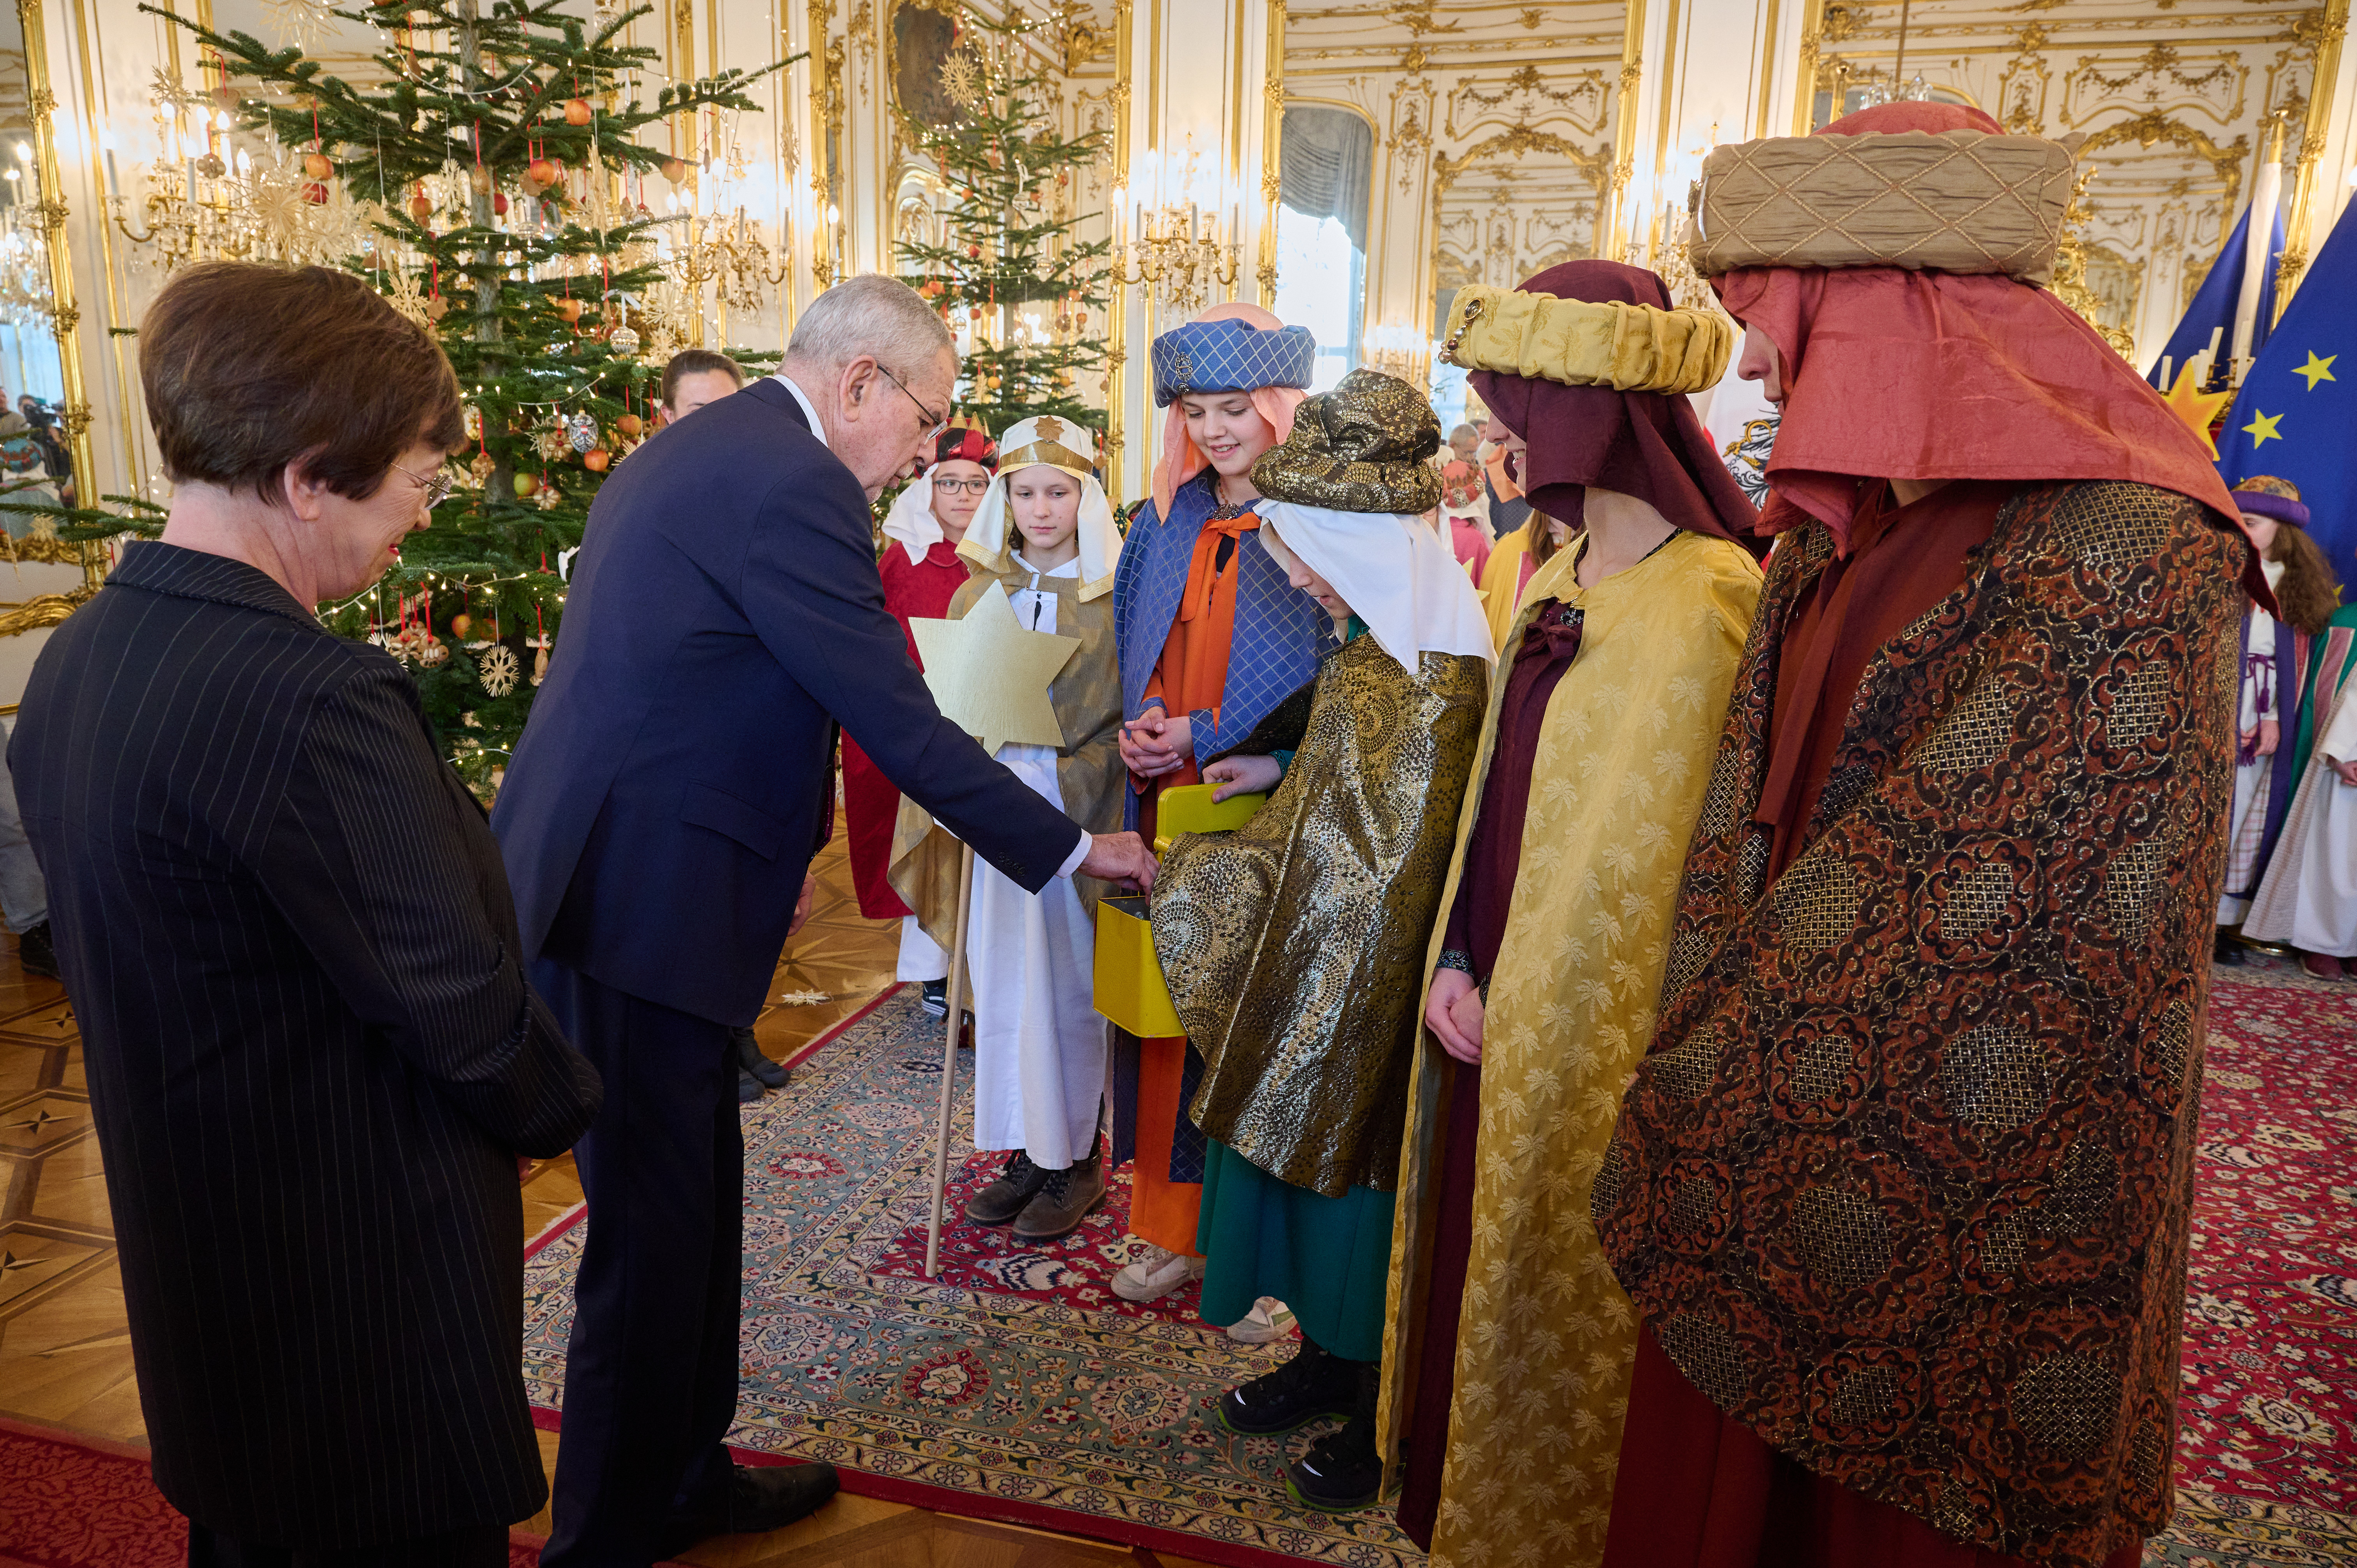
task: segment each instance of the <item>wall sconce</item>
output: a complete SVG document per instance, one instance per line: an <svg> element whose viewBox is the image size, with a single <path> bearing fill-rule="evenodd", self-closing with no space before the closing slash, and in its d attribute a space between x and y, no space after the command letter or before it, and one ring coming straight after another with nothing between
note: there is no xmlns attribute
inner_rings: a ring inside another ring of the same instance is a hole
<svg viewBox="0 0 2357 1568"><path fill-rule="evenodd" d="M1368 331L1362 340L1362 356L1368 367L1421 386L1427 374L1433 345L1417 328L1403 323L1383 323Z"/></svg>

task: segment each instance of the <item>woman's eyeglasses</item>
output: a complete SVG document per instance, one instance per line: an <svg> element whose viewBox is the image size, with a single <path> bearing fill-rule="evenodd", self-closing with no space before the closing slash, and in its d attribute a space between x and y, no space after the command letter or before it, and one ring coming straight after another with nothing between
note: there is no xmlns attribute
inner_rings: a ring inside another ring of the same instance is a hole
<svg viewBox="0 0 2357 1568"><path fill-rule="evenodd" d="M455 478L446 471L437 471L431 478L420 476L398 464L392 464L392 467L414 480L424 490L424 504L430 510L449 496L455 486Z"/></svg>
<svg viewBox="0 0 2357 1568"><path fill-rule="evenodd" d="M980 495L987 490L992 481L988 478L942 478L934 480L935 489L955 493Z"/></svg>

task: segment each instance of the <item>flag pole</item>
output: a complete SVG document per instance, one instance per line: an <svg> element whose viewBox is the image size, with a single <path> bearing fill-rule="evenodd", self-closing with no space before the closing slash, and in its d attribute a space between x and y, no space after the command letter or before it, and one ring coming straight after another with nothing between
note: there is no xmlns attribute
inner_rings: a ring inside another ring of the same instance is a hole
<svg viewBox="0 0 2357 1568"><path fill-rule="evenodd" d="M2262 294L2272 262L2272 241L2281 188L2285 122L2279 111L2273 118L2266 150L2256 169L2245 234L2243 269L2233 323L2230 379L2238 385L2252 352Z"/></svg>
<svg viewBox="0 0 2357 1568"><path fill-rule="evenodd" d="M970 900L975 855L971 844L962 844L952 940L946 983L946 1026L939 1101L924 1273L929 1279L938 1276L939 1242L944 1216L949 1164L949 1144L963 1012L963 998Z"/></svg>

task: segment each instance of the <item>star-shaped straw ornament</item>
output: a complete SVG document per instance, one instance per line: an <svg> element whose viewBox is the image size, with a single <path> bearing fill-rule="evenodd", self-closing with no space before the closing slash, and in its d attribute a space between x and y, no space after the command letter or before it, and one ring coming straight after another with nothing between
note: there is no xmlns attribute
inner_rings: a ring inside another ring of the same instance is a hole
<svg viewBox="0 0 2357 1568"><path fill-rule="evenodd" d="M996 584L985 588L963 619L912 618L909 623L928 682L941 713L978 739L992 757L1007 743L1060 746L1064 738L1049 693L1052 681L1080 646L1080 639L1028 630L1019 626L1007 594Z"/></svg>

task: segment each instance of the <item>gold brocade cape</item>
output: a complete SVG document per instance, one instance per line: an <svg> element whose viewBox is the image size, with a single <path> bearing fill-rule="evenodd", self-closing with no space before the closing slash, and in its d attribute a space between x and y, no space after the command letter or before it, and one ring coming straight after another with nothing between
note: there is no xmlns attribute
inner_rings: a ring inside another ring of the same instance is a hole
<svg viewBox="0 0 2357 1568"><path fill-rule="evenodd" d="M1296 754L1283 781L1251 822L1232 832L1181 836L1169 851L1153 891L1152 925L1157 955L1179 1016L1206 1065L1189 1114L1202 1131L1282 1181L1334 1197L1355 1186L1388 1191L1394 1184L1409 1055L1422 1000L1417 977L1475 746L1491 662L1480 657L1423 652L1414 677L1368 634L1329 656L1314 684L1278 707L1235 751L1254 754L1292 747Z"/></svg>
<svg viewBox="0 0 2357 1568"><path fill-rule="evenodd" d="M1050 701L1064 736L1055 767L1063 812L1092 834L1120 831L1125 774L1117 751L1122 697L1114 650L1112 597L1081 600L1077 577L1041 575L1035 586L1056 596L1056 635L1082 639L1050 686ZM946 950L952 945L961 853L958 842L913 800L902 796L887 877L930 937ZM1032 571L1020 566L1002 574L980 569L952 597L946 618L962 619L984 591L1011 592L1034 586ZM1102 881L1076 874L1071 881L1091 914L1106 889Z"/></svg>
<svg viewBox="0 0 2357 1568"><path fill-rule="evenodd" d="M1583 611L1580 648L1549 699L1533 768L1517 878L1486 1004L1477 1176L1446 1468L1430 1561L1467 1568L1519 1562L1535 1542L1551 1568L1595 1563L1602 1554L1638 1319L1604 1259L1588 1212L1589 1190L1610 1137L1621 1090L1650 1041L1681 876L1762 577L1748 553L1729 542L1682 532L1641 564L1583 590L1573 576L1581 547L1566 547L1534 575L1504 646L1509 661L1538 607L1556 599ZM1378 1451L1394 1455L1409 1421L1423 1335L1448 1077L1438 1041L1420 1030L1401 1161ZM1501 664L1440 907L1451 908L1496 740L1506 665ZM1434 933L1425 983L1442 940Z"/></svg>

